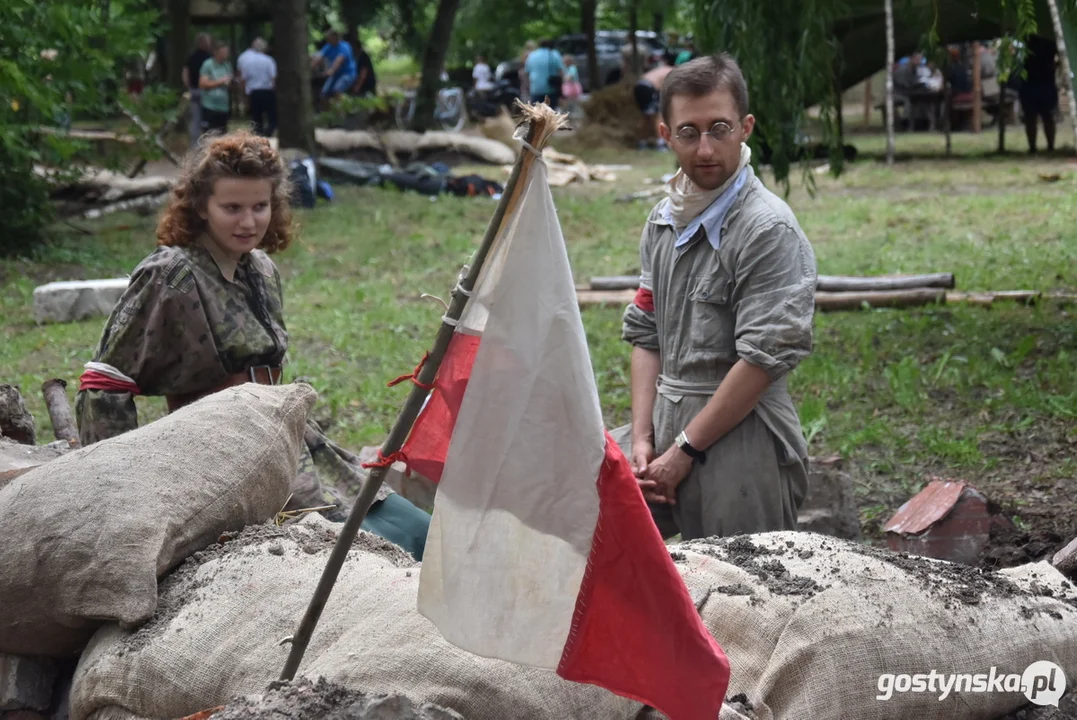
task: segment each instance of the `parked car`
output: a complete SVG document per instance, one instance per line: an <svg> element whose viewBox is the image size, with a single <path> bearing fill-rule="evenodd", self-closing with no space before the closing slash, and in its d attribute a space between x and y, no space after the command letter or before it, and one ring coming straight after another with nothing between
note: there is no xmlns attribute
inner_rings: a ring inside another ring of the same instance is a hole
<svg viewBox="0 0 1077 720"><path fill-rule="evenodd" d="M599 36L596 32L596 55L599 69L600 87L619 82L623 76L623 59L620 47L613 39ZM555 41L555 48L563 55L570 54L574 57L584 92L589 93L594 89L591 87L586 35L578 33L562 36ZM505 80L510 83L519 91L519 71L522 64L518 58L500 63L495 70L495 77L498 81Z"/></svg>

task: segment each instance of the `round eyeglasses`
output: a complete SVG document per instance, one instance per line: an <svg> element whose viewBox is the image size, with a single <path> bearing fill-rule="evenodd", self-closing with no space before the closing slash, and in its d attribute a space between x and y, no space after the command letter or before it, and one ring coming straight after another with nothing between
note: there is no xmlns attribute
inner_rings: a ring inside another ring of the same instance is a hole
<svg viewBox="0 0 1077 720"><path fill-rule="evenodd" d="M686 126L681 128L674 137L678 142L687 147L696 145L700 140L703 135L707 136L720 143L727 139L735 128L722 121L713 124L708 132L700 133L694 126Z"/></svg>

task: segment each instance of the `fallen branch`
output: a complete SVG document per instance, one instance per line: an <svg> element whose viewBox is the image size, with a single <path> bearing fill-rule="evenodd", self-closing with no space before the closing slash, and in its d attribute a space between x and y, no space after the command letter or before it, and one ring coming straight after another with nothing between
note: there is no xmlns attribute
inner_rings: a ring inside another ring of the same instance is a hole
<svg viewBox="0 0 1077 720"><path fill-rule="evenodd" d="M82 213L81 217L88 219L94 219L115 212L127 210L145 210L151 213L153 208L164 203L170 194L166 192L158 195L150 195L124 200L98 208L92 208Z"/></svg>
<svg viewBox="0 0 1077 720"><path fill-rule="evenodd" d="M15 386L8 384L0 384L0 435L25 445L36 445L36 434L33 416L26 407L25 402L19 391Z"/></svg>
<svg viewBox="0 0 1077 720"><path fill-rule="evenodd" d="M79 435L76 422L66 393L66 382L58 378L52 378L43 383L42 390L46 407L50 417L56 439L68 442L72 447L79 447Z"/></svg>
<svg viewBox="0 0 1077 720"><path fill-rule="evenodd" d="M177 156L166 146L161 137L161 133L154 133L150 127L139 117L128 109L121 106L121 112L130 119L145 133L152 136L155 144L165 155L171 162L177 166L182 166L182 160ZM163 127L162 132L171 126L172 122L170 121Z"/></svg>
<svg viewBox="0 0 1077 720"><path fill-rule="evenodd" d="M954 273L934 273L917 275L897 275L868 277L820 275L817 280L817 290L831 292L886 291L932 288L953 289L955 285ZM589 290L607 290L638 289L639 275L624 276L592 277Z"/></svg>

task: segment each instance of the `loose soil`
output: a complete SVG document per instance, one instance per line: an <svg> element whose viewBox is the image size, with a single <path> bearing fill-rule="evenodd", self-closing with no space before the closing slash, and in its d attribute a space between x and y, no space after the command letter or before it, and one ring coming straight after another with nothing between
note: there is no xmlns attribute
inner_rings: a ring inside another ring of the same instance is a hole
<svg viewBox="0 0 1077 720"><path fill-rule="evenodd" d="M124 650L136 651L150 644L163 632L184 607L198 600L202 590L215 577L212 572L198 572L208 563L234 553L244 552L252 555L262 553L278 556L299 552L309 554L332 551L337 539L337 531L319 526L300 525L294 520L279 527L272 523L250 526L237 533L224 533L217 543L189 557L159 583L158 602L154 616L131 635L124 639ZM414 559L399 547L371 533L359 532L353 543L352 552L369 552L390 560L396 567L411 567L417 564Z"/></svg>
<svg viewBox="0 0 1077 720"><path fill-rule="evenodd" d="M1043 597L1061 600L1077 612L1077 590L1072 588L1057 592L1045 584L1032 583L1031 592L995 572L961 564L938 561L906 553L898 553L882 548L834 539L822 543L818 549L823 552L850 551L895 566L920 585L929 595L943 600L947 608L979 604L989 598L1027 598L1031 601ZM777 548L757 545L747 536L734 536L730 538L710 538L691 542L692 549L736 566L756 576L770 592L777 595L810 597L827 588L812 578L792 574L781 561L782 556L809 559L815 555L815 551L799 547L792 540ZM721 594L754 596L754 588L741 584L716 587L712 590ZM1062 619L1056 610L1045 611L1031 603L1020 610L1030 619L1035 613L1046 612L1056 619ZM837 576L842 570L836 563L830 567L830 574Z"/></svg>
<svg viewBox="0 0 1077 720"><path fill-rule="evenodd" d="M401 695L368 695L328 681L323 677L314 682L305 678L292 682L272 682L265 694L236 698L222 709L209 716L213 720L295 720L301 718L319 718L325 720L463 720L455 711L429 704L417 706L409 699Z"/></svg>
<svg viewBox="0 0 1077 720"><path fill-rule="evenodd" d="M966 480L987 496L991 508L999 520L978 562L980 568L988 570L1012 567L1048 559L1077 535L1077 494L1074 489L1077 478L1059 477L1059 466L1077 452L1077 438L1068 427L1045 425L1033 439L1016 437L999 433L985 435L979 442L984 455L998 460L996 467L975 476L953 478ZM869 450L845 462L862 486L871 489L856 498L860 509L883 505L887 509L870 520L861 522L864 537L880 547L886 547L882 528L890 517L910 496L885 478L864 471L875 459ZM949 474L944 467L916 467L915 474L923 477Z"/></svg>

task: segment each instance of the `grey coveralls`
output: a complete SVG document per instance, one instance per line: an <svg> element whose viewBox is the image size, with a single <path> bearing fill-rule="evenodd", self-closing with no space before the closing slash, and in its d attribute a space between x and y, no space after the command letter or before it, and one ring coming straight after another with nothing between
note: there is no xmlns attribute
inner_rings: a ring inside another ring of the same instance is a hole
<svg viewBox="0 0 1077 720"><path fill-rule="evenodd" d="M653 415L656 454L660 456L712 396L731 367L741 358L765 370L772 382L750 415L706 450L706 464L696 464L678 489L677 505L651 507L659 528L666 538L679 532L684 539L797 528L797 511L807 492L807 447L785 377L811 351L814 296L817 272L814 251L787 204L763 186L749 165L748 178L722 224L719 249L713 249L702 226L682 249L675 248L676 230L663 218L664 200L653 209L641 237L641 289L653 292L653 313L632 302L624 312L622 338L633 345L659 352L661 366ZM614 437L630 452L630 428L619 428Z"/></svg>

